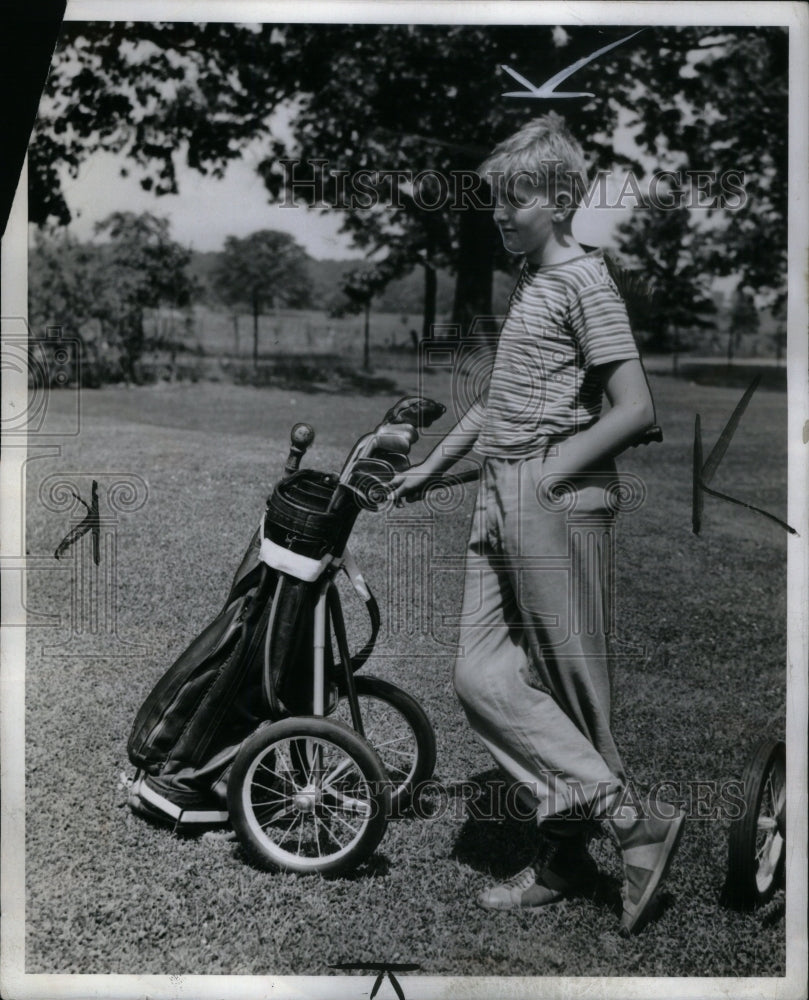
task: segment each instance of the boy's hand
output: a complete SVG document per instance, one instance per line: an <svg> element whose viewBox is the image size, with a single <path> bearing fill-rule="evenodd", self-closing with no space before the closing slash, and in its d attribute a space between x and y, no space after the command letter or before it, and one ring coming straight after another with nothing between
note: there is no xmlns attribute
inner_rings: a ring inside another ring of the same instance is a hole
<svg viewBox="0 0 809 1000"><path fill-rule="evenodd" d="M435 474L422 464L397 474L389 483L390 494L397 506L403 506L406 497L419 491L429 479L433 478Z"/></svg>

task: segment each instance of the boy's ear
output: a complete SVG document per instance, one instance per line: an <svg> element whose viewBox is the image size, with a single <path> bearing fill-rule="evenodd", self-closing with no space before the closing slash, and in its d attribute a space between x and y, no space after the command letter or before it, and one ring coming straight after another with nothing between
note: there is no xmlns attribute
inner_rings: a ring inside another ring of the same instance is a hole
<svg viewBox="0 0 809 1000"><path fill-rule="evenodd" d="M575 211L575 207L570 198L566 195L559 194L552 212L552 220L556 223L561 223L566 221Z"/></svg>
<svg viewBox="0 0 809 1000"><path fill-rule="evenodd" d="M561 223L566 221L573 213L575 209L572 204L564 204L555 206L552 213L552 220L556 223Z"/></svg>

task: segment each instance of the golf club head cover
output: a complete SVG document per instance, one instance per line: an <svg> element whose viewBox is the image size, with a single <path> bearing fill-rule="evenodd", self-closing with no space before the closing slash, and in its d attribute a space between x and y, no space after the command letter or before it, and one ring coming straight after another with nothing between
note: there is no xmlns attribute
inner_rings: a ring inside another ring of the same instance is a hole
<svg viewBox="0 0 809 1000"><path fill-rule="evenodd" d="M383 418L380 426L387 424L408 424L420 429L428 427L445 413L446 407L440 403L425 397L415 396L408 396L401 399L389 409Z"/></svg>

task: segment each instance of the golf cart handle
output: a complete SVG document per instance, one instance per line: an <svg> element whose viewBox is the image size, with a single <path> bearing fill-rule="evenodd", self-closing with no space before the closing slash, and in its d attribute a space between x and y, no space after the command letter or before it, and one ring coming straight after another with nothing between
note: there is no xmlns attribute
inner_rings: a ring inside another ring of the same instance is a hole
<svg viewBox="0 0 809 1000"><path fill-rule="evenodd" d="M661 443L663 440L663 432L661 427L655 424L649 428L629 446L634 448L640 445L647 445L651 443Z"/></svg>
<svg viewBox="0 0 809 1000"><path fill-rule="evenodd" d="M439 486L450 489L457 485L477 481L480 477L480 469L476 467L456 473L437 474L428 478L419 489L409 494L404 497L405 502L410 503L422 500L431 489ZM629 447L636 447L653 443L659 443L663 441L663 435L662 428L655 424L642 433Z"/></svg>

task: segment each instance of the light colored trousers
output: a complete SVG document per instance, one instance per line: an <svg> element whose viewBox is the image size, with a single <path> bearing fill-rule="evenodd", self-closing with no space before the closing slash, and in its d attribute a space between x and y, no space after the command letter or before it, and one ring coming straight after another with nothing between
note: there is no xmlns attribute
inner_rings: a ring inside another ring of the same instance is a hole
<svg viewBox="0 0 809 1000"><path fill-rule="evenodd" d="M610 682L605 631L610 620L612 529L614 515L609 507L609 485L616 482L614 466L572 479L574 487L562 502L539 501L537 491L542 475L542 458L515 460L486 458L467 553L459 645L454 674L455 689L473 730L513 782L521 783L537 808L537 819L551 836L581 828L563 821L569 810L599 818L627 778L610 729Z"/></svg>

